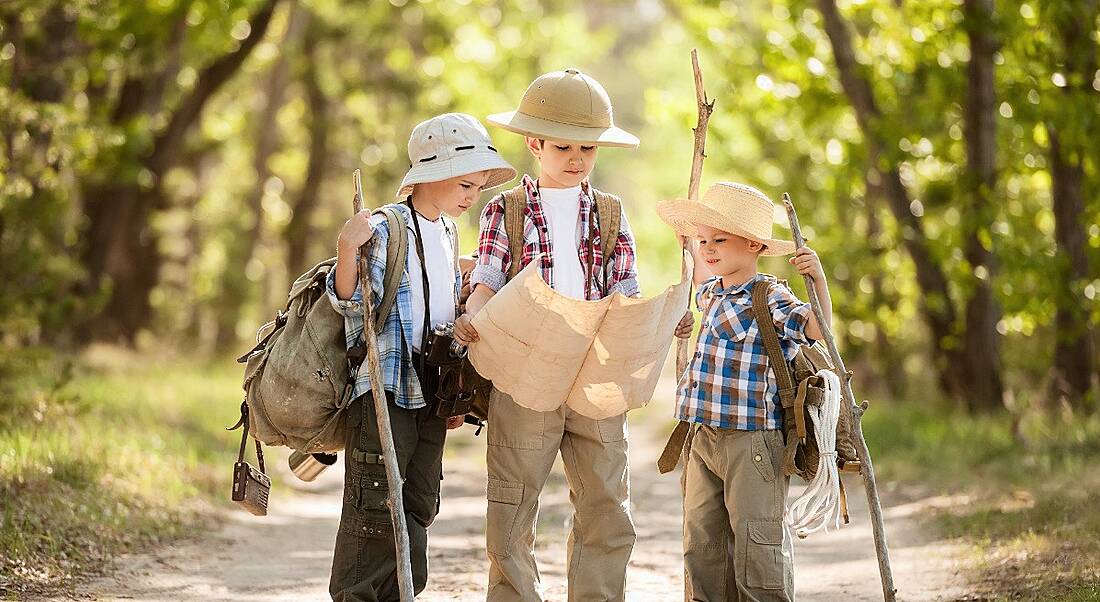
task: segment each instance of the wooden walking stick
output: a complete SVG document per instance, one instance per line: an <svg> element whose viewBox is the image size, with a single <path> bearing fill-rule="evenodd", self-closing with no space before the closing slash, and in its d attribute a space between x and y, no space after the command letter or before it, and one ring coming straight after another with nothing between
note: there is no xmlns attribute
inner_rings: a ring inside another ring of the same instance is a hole
<svg viewBox="0 0 1100 602"><path fill-rule="evenodd" d="M691 50L691 56L697 100L697 123L694 129L694 146L692 164L689 181L688 198L692 200L698 200L705 150L705 145L709 120L716 102L707 100L696 48ZM684 374L690 358L689 339L677 338L676 362L677 378ZM685 465L680 480L682 497L686 497L686 469L692 446L694 431L689 425L681 454ZM684 602L690 602L692 595L685 565L684 572ZM690 253L688 237L680 236L682 261L686 261L682 253ZM690 311L693 297L693 286L689 285L688 304L687 310Z"/></svg>
<svg viewBox="0 0 1100 602"><path fill-rule="evenodd" d="M382 376L376 334L374 330L374 311L371 301L371 285L368 248L374 241L369 241L360 250L358 266L360 288L363 294L364 324L363 334L367 353L366 360L385 470L387 475L388 491L387 502L394 530L397 559L397 575L401 602L412 602L415 598L411 566L410 543L403 503L403 480L399 469ZM355 192L354 211L357 215L362 210L363 200L360 169L356 169L353 175Z"/></svg>
<svg viewBox="0 0 1100 602"><path fill-rule="evenodd" d="M823 333L828 351L841 379L841 390L844 399L851 409L853 420L853 432L856 442L856 451L862 466L862 473L868 502L884 597L885 602L894 602L896 591L893 580L884 528L882 510L869 451L861 427L861 418L867 407L867 402L857 405L850 385L851 375L847 370L837 348L833 334L828 326L811 276L804 275L806 286L811 307ZM799 248L804 246L805 240L801 232L797 215L789 194L783 193L783 199L795 244Z"/></svg>

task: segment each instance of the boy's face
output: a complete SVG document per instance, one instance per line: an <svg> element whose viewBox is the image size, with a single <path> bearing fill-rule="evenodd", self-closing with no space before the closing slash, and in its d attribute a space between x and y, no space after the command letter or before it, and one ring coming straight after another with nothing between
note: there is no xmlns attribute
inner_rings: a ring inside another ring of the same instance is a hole
<svg viewBox="0 0 1100 602"><path fill-rule="evenodd" d="M540 169L539 182L541 186L551 188L569 188L577 186L592 172L596 163L598 147L594 145L582 145L578 143L526 137L527 147L539 163Z"/></svg>
<svg viewBox="0 0 1100 602"><path fill-rule="evenodd" d="M707 269L712 275L722 277L755 268L759 253L765 248L761 243L705 225L696 225L698 231L696 239L698 246L698 256L700 260L705 262Z"/></svg>
<svg viewBox="0 0 1100 602"><path fill-rule="evenodd" d="M416 184L414 190L414 195L418 199L422 198L434 205L442 212L452 217L458 217L480 199L481 193L489 178L489 171L480 171L435 182Z"/></svg>

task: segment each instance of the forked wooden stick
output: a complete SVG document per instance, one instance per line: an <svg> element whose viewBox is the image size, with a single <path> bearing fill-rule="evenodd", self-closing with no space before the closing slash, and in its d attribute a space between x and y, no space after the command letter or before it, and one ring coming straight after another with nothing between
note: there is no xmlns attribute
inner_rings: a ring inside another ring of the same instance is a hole
<svg viewBox="0 0 1100 602"><path fill-rule="evenodd" d="M376 334L374 328L374 310L371 301L371 285L368 248L372 241L368 241L360 250L358 266L360 288L363 294L364 322L363 334L367 353L366 364L370 381L375 413L388 485L387 505L389 509L394 530L397 559L397 576L401 602L412 602L415 598L411 566L410 543L403 503L403 480L399 469L382 376ZM356 169L353 175L355 192L354 211L357 215L362 210L363 200L360 169Z"/></svg>
<svg viewBox="0 0 1100 602"><path fill-rule="evenodd" d="M841 379L844 401L849 404L854 421L852 432L856 440L856 451L862 466L862 472L869 508L884 597L886 602L894 602L896 593L889 558L889 553L885 535L882 510L870 454L861 429L861 418L866 408L866 402L862 405L857 405L850 383L851 378L838 351L833 334L827 324L812 278L804 274L809 300L815 316L824 336L828 351ZM784 192L783 199L796 247L802 248L805 244L795 209L789 195Z"/></svg>
<svg viewBox="0 0 1100 602"><path fill-rule="evenodd" d="M689 181L688 198L692 200L698 200L705 150L705 145L709 120L715 105L715 101L707 99L698 58L697 49L692 49L691 54L697 100L697 123L694 129L694 147L691 172ZM690 358L689 339L677 338L676 364L677 378L681 377L686 369ZM681 490L682 496L686 495L686 469L693 441L694 429L688 428L682 452L684 469L681 475ZM684 600L690 602L692 595L685 567L684 578ZM680 236L682 261L685 253L690 253L688 246L690 242L686 236ZM693 297L692 288L689 284L688 306L686 310L690 311Z"/></svg>

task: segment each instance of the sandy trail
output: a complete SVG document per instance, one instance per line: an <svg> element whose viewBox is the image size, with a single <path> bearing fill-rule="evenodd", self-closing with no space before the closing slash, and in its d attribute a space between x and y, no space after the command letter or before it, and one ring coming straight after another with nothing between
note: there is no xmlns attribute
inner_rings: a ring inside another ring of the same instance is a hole
<svg viewBox="0 0 1100 602"><path fill-rule="evenodd" d="M342 472L332 468L313 484L299 484L289 473L273 493L271 515L258 519L227 505L225 523L218 531L172 547L121 558L113 574L83 586L78 594L82 599L165 601L194 600L327 600L327 579L339 516ZM654 464L665 434L658 426L667 409L651 407L631 414L632 499L638 538L628 573L628 600L682 600L681 506L677 473L658 476ZM487 570L483 534L485 504L484 437L475 438L470 427L453 434L446 459L442 511L431 531L431 579L421 601L483 600ZM881 600L881 591L861 481L849 476L847 480L853 522L838 532L816 535L796 543L796 584L799 600ZM887 505L886 518L899 600L953 600L965 595L964 582L957 573L958 546L934 540L917 525L917 515L936 499ZM566 484L559 460L544 492L537 547L547 600L564 600L565 533L569 514ZM274 455L272 463L285 468L285 456Z"/></svg>

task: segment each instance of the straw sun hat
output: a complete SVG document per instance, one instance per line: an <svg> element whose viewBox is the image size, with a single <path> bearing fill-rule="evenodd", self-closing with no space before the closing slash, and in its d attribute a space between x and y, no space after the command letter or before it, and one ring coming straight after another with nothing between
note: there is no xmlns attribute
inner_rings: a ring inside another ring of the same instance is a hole
<svg viewBox="0 0 1100 602"><path fill-rule="evenodd" d="M679 235L692 237L697 235L696 225L702 224L761 243L766 247L760 254L766 256L781 256L795 253L794 242L772 238L775 205L764 193L750 186L729 182L718 182L708 188L701 201L682 199L665 200L657 203L657 212Z"/></svg>
<svg viewBox="0 0 1100 602"><path fill-rule="evenodd" d="M410 168L400 185L396 197L403 199L412 193L414 184L442 181L454 177L485 171L490 173L483 190L487 190L503 184L515 178L517 172L497 151L483 125L475 117L460 113L449 113L434 117L418 124L411 134L408 145Z"/></svg>
<svg viewBox="0 0 1100 602"><path fill-rule="evenodd" d="M490 123L516 133L538 138L606 146L635 148L640 144L637 137L614 125L611 101L606 91L598 81L576 69L571 68L545 74L535 79L525 92L517 110L487 116Z"/></svg>

